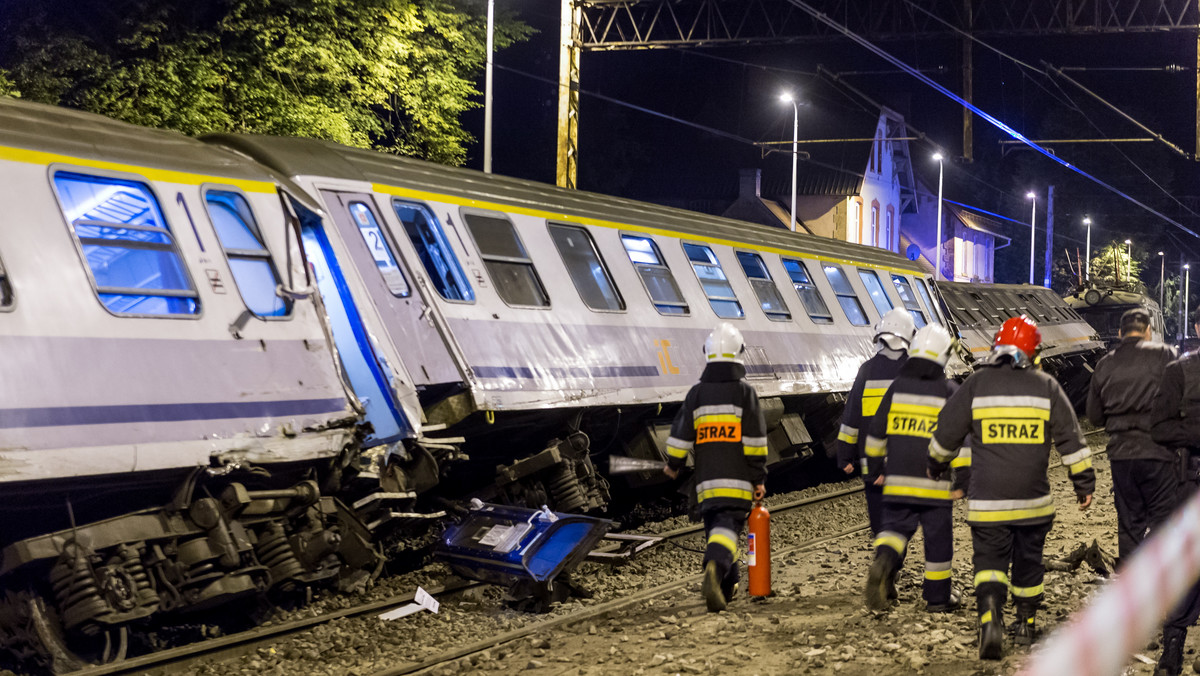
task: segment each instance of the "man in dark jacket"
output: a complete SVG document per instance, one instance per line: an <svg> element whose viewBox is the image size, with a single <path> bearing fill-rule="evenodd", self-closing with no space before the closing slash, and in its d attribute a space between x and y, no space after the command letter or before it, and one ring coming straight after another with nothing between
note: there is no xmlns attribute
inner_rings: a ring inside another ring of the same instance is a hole
<svg viewBox="0 0 1200 676"><path fill-rule="evenodd" d="M1120 330L1121 341L1115 349L1099 361L1092 376L1087 403L1087 416L1096 425L1106 427L1110 437L1107 448L1114 485L1114 497L1118 520L1119 559L1124 562L1150 530L1162 523L1176 506L1179 480L1178 457L1174 450L1158 445L1151 437L1151 412L1167 364L1176 358L1174 347L1150 342L1150 315L1144 308L1133 308L1122 314Z"/></svg>
<svg viewBox="0 0 1200 676"><path fill-rule="evenodd" d="M927 475L929 441L936 427L937 415L957 385L946 377L944 370L954 341L940 325L930 324L917 331L909 348L909 358L901 368L871 421L865 446L868 463L867 481L882 486L883 501L882 529L875 541L875 558L869 572L865 594L867 606L874 610L885 610L889 605L893 578L904 562L908 543L919 526L924 534L925 566L923 596L929 612L947 612L958 608L960 600L951 587L953 547L951 502L954 498L951 482L929 479Z"/></svg>
<svg viewBox="0 0 1200 676"><path fill-rule="evenodd" d="M692 387L674 421L667 444L669 460L664 472L673 479L683 467L689 454L694 454L697 498L705 526L707 544L703 561L704 571L702 590L708 611L722 611L736 590L738 575L736 560L739 539L754 500L761 500L765 494L767 444L765 423L755 390L744 381L745 371L742 361L744 343L741 333L729 323L723 322L710 334L704 346L707 362L698 384Z"/></svg>
<svg viewBox="0 0 1200 676"><path fill-rule="evenodd" d="M1171 449L1181 449L1186 453L1187 483L1180 487L1177 504L1181 503L1194 489L1196 463L1200 458L1200 352L1193 351L1168 364L1165 369L1151 415L1152 424L1151 435L1154 442ZM1196 583L1166 619L1163 628L1163 648L1155 675L1160 676L1179 676L1182 672L1184 645L1188 628L1200 618L1200 583ZM1200 320L1194 326L1200 332Z"/></svg>
<svg viewBox="0 0 1200 676"><path fill-rule="evenodd" d="M1095 481L1090 455L1072 407L1058 382L1032 365L1041 338L1035 322L1024 316L1007 320L995 336L992 353L945 404L929 447L929 477L936 479L944 473L967 436L971 434L971 475L968 490L968 523L972 530L974 576L980 629L979 656L983 659L1000 659L1003 655L1003 630L1002 609L1006 592L1011 588L1017 615L1013 629L1018 643L1031 644L1035 634L1035 616L1044 594L1043 548L1056 511L1047 474L1052 440L1074 485L1081 510L1090 507Z"/></svg>
<svg viewBox="0 0 1200 676"><path fill-rule="evenodd" d="M847 474L859 473L865 477L867 470L866 457L864 453L865 429L875 414L883 397L907 356L907 348L915 330L914 320L907 310L896 308L885 313L875 328L876 353L861 366L847 398L843 412L837 445L837 464ZM872 535L876 535L881 531L882 489L864 480L864 489Z"/></svg>

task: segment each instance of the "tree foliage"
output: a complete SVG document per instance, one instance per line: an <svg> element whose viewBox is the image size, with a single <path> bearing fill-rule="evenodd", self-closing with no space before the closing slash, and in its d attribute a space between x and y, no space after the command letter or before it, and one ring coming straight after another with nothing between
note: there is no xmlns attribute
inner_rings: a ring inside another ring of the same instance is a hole
<svg viewBox="0 0 1200 676"><path fill-rule="evenodd" d="M484 0L207 0L130 0L114 3L67 2L72 11L59 11L59 5L28 0L0 26L0 58L13 87L27 99L79 108L142 125L174 129L193 135L225 131L322 138L358 147L373 147L450 164L462 164L470 137L459 121L462 112L478 105L475 81L485 62ZM498 49L528 37L528 27L502 12L496 25L495 40ZM0 77L0 94L7 80Z"/></svg>
<svg viewBox="0 0 1200 676"><path fill-rule="evenodd" d="M1127 255L1127 246L1122 242L1113 241L1093 253L1090 268L1090 278L1093 284L1097 285L1126 288L1141 293L1145 293L1145 284L1140 280L1143 264L1138 256Z"/></svg>

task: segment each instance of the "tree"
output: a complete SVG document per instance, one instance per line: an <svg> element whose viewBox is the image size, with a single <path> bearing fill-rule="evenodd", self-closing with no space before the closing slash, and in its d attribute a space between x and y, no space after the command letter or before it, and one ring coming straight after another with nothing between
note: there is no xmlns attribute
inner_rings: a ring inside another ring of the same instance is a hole
<svg viewBox="0 0 1200 676"><path fill-rule="evenodd" d="M1091 260L1090 273L1090 279L1094 285L1108 286L1125 288L1140 293L1145 293L1145 285L1139 278L1143 264L1136 256L1131 258L1126 252L1127 248L1124 243L1114 241L1094 252Z"/></svg>
<svg viewBox="0 0 1200 676"><path fill-rule="evenodd" d="M68 9L27 0L0 25L0 62L26 99L71 106L142 125L173 129L193 135L226 131L323 138L358 147L372 147L449 164L462 164L471 138L458 119L463 111L479 105L474 80L484 64L484 6L482 0L209 0L197 3L184 0L128 0L114 4L72 0ZM498 49L526 38L531 30L508 14L500 13L494 37Z"/></svg>

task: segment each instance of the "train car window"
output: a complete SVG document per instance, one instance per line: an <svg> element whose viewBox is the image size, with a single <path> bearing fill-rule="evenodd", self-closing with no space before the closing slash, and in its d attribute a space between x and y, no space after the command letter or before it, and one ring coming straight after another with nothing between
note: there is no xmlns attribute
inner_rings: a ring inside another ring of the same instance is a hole
<svg viewBox="0 0 1200 676"><path fill-rule="evenodd" d="M248 310L259 317L284 317L291 313L291 300L275 294L280 281L269 252L263 243L255 219L245 198L237 192L218 190L210 190L205 193L206 206L220 243L226 255L237 288Z"/></svg>
<svg viewBox="0 0 1200 676"><path fill-rule="evenodd" d="M791 321L791 315L761 256L752 252L740 251L736 253L740 264L759 300L761 308L766 316L773 321Z"/></svg>
<svg viewBox="0 0 1200 676"><path fill-rule="evenodd" d="M859 269L858 274L868 292L868 294L881 317L888 311L892 309L893 305L891 300L887 295L884 287L878 277L877 273L871 270Z"/></svg>
<svg viewBox="0 0 1200 676"><path fill-rule="evenodd" d="M921 328L928 323L915 296L907 278L899 275L892 275L892 279L896 289L906 309L910 312L917 328Z"/></svg>
<svg viewBox="0 0 1200 676"><path fill-rule="evenodd" d="M795 289L802 301L808 314L814 323L833 324L833 317L819 291L812 282L806 267L803 262L793 259L783 258L782 262L789 275Z"/></svg>
<svg viewBox="0 0 1200 676"><path fill-rule="evenodd" d="M631 261L641 277L649 295L660 313L668 315L688 315L690 311L670 270L653 240L647 237L628 235L621 235L622 241Z"/></svg>
<svg viewBox="0 0 1200 676"><path fill-rule="evenodd" d="M393 199L393 207L417 253L422 265L439 295L446 300L468 302L474 302L474 292L445 236L444 231L433 213L423 205Z"/></svg>
<svg viewBox="0 0 1200 676"><path fill-rule="evenodd" d="M721 318L744 318L744 311L713 251L706 246L684 243L683 248L715 313Z"/></svg>
<svg viewBox="0 0 1200 676"><path fill-rule="evenodd" d="M941 323L933 301L929 291L923 279L916 277L916 289L930 314L931 319L936 323Z"/></svg>
<svg viewBox="0 0 1200 676"><path fill-rule="evenodd" d="M823 269L843 310L851 324L858 326L864 326L869 324L865 311L844 271L840 266L832 265L826 265Z"/></svg>
<svg viewBox="0 0 1200 676"><path fill-rule="evenodd" d="M200 310L199 298L156 199L145 183L65 172L57 172L53 179L64 214L79 244L92 276L98 297L108 310L118 315L197 315Z"/></svg>
<svg viewBox="0 0 1200 676"><path fill-rule="evenodd" d="M623 311L626 307L624 301L616 287L590 235L584 228L551 223L548 227L552 238L577 289L586 306L594 310L607 311Z"/></svg>
<svg viewBox="0 0 1200 676"><path fill-rule="evenodd" d="M522 242L513 225L507 218L473 213L464 213L463 218L474 239L486 267L501 298L507 303L515 306L550 307L550 299Z"/></svg>
<svg viewBox="0 0 1200 676"><path fill-rule="evenodd" d="M397 297L409 297L411 290L403 272L397 263L391 247L371 208L363 202L355 201L348 204L348 210L375 262L378 270L390 292Z"/></svg>

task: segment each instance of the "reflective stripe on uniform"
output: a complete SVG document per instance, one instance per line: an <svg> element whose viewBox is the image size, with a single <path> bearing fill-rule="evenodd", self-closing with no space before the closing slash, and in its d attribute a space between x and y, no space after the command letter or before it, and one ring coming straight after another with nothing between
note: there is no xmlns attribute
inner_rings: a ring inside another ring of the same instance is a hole
<svg viewBox="0 0 1200 676"><path fill-rule="evenodd" d="M954 468L969 467L971 466L971 448L968 446L964 446L959 449L958 456L951 460L950 466Z"/></svg>
<svg viewBox="0 0 1200 676"><path fill-rule="evenodd" d="M955 453L946 449L937 441L936 437L932 437L930 440L929 449L930 456L938 462L945 462L951 460L955 455Z"/></svg>
<svg viewBox="0 0 1200 676"><path fill-rule="evenodd" d="M1005 585L1009 585L1009 579L1006 572L998 570L981 570L974 575L974 586L978 587L982 584L992 582L1000 583Z"/></svg>
<svg viewBox="0 0 1200 676"><path fill-rule="evenodd" d="M744 455L751 456L767 456L767 437L742 437Z"/></svg>
<svg viewBox="0 0 1200 676"><path fill-rule="evenodd" d="M887 475L883 489L883 495L901 496L949 500L951 485L949 481L944 481L900 475Z"/></svg>
<svg viewBox="0 0 1200 676"><path fill-rule="evenodd" d="M1000 395L975 397L972 403L972 414L974 421L986 418L999 419L1007 419L1016 418L1042 420L1049 420L1051 401L1047 397Z"/></svg>
<svg viewBox="0 0 1200 676"><path fill-rule="evenodd" d="M989 610L980 616L980 624L986 624L990 623L993 619L993 612Z"/></svg>
<svg viewBox="0 0 1200 676"><path fill-rule="evenodd" d="M936 396L899 393L893 395L892 411L899 411L927 415L937 416L945 403L945 398Z"/></svg>
<svg viewBox="0 0 1200 676"><path fill-rule="evenodd" d="M742 417L730 414L709 414L711 415L694 416L694 426L697 427L707 423L740 423Z"/></svg>
<svg viewBox="0 0 1200 676"><path fill-rule="evenodd" d="M887 440L868 435L865 442L864 449L865 456L877 458L885 457L887 453Z"/></svg>
<svg viewBox="0 0 1200 676"><path fill-rule="evenodd" d="M737 542L738 537L736 532L727 528L715 527L708 533L707 543L717 543L727 548L731 552L736 554L738 549Z"/></svg>
<svg viewBox="0 0 1200 676"><path fill-rule="evenodd" d="M1078 451L1061 457L1062 464L1068 468L1068 472L1073 475L1092 467L1090 448L1084 447Z"/></svg>
<svg viewBox="0 0 1200 676"><path fill-rule="evenodd" d="M1028 598L1035 597L1044 593L1044 583L1039 583L1038 585L1031 587L1022 587L1012 586L1011 589L1013 596L1023 598Z"/></svg>
<svg viewBox="0 0 1200 676"><path fill-rule="evenodd" d="M742 406L728 405L713 405L699 406L694 409L693 414L694 418L713 415L732 415L739 419L742 417L743 411Z"/></svg>
<svg viewBox="0 0 1200 676"><path fill-rule="evenodd" d="M952 575L952 561L938 562L930 562L926 561L924 577L929 580L935 580L950 579Z"/></svg>
<svg viewBox="0 0 1200 676"><path fill-rule="evenodd" d="M1011 521L1048 516L1055 514L1055 509L1052 496L1047 495L1039 498L1020 500L982 500L974 499L968 500L968 510L967 521L973 521L992 522Z"/></svg>
<svg viewBox="0 0 1200 676"><path fill-rule="evenodd" d="M682 459L687 457L688 453L694 448L693 442L686 441L670 436L667 440L667 452L670 457Z"/></svg>
<svg viewBox="0 0 1200 676"><path fill-rule="evenodd" d="M892 531L882 531L877 536L873 543L874 547L887 546L891 548L901 555L905 553L907 545L907 538L900 534Z"/></svg>
<svg viewBox="0 0 1200 676"><path fill-rule="evenodd" d="M1090 457L1080 462L1073 464L1068 467L1068 473L1073 475L1091 468L1093 466Z"/></svg>
<svg viewBox="0 0 1200 676"><path fill-rule="evenodd" d="M864 387L862 395L862 414L864 418L875 415L882 400L892 382L891 380L882 379L880 380L868 380L864 383Z"/></svg>
<svg viewBox="0 0 1200 676"><path fill-rule="evenodd" d="M862 457L859 459L860 463L861 474L865 475L869 474L869 465L868 461L866 457Z"/></svg>
<svg viewBox="0 0 1200 676"><path fill-rule="evenodd" d="M844 424L842 424L839 431L838 440L852 445L857 443L859 434L858 429Z"/></svg>
<svg viewBox="0 0 1200 676"><path fill-rule="evenodd" d="M701 482L696 485L698 500L700 502L710 498L731 498L749 500L753 499L753 485L748 481L729 479L720 479Z"/></svg>

